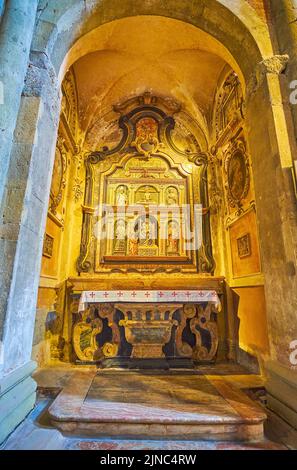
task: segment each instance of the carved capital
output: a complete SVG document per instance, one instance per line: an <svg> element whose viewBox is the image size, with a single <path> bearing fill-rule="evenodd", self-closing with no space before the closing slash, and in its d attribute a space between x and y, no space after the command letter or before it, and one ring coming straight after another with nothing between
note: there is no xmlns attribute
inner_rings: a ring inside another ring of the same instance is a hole
<svg viewBox="0 0 297 470"><path fill-rule="evenodd" d="M259 88L262 85L267 74L279 75L285 70L287 65L289 61L289 56L286 54L282 55L275 55L265 59L258 64L255 69L247 83L247 97L253 95Z"/></svg>

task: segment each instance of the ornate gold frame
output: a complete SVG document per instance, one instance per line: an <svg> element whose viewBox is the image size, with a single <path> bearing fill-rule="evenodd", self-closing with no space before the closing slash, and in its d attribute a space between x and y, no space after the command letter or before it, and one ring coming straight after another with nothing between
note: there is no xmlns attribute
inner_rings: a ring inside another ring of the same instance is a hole
<svg viewBox="0 0 297 470"><path fill-rule="evenodd" d="M80 253L77 263L78 273L87 273L94 269L94 260L90 259L90 251L92 228L92 220L94 212L94 166L115 154L122 156L127 155L141 155L145 158L152 156L168 156L163 150L167 148L174 154L184 157L188 161L201 168L201 175L199 185L200 200L203 207L202 246L195 254L196 272L213 274L215 265L212 252L207 175L208 161L208 154L199 152L191 154L185 153L176 147L171 137L171 133L175 125L175 121L172 115L179 109L176 105L171 107L166 100L146 95L142 98L130 100L125 104L115 107L116 111L122 114L119 120L119 126L123 132L121 142L113 149L107 149L93 152L85 158L86 178L84 205L82 206L83 218ZM151 150L143 149L137 140L135 130L137 121L148 117L153 118L158 124L158 141L154 140Z"/></svg>

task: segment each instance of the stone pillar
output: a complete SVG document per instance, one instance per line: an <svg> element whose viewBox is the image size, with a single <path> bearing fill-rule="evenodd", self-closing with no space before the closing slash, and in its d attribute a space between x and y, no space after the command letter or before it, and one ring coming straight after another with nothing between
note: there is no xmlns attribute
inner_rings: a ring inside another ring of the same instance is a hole
<svg viewBox="0 0 297 470"><path fill-rule="evenodd" d="M293 91L290 87L290 83L297 80L297 0L270 0L271 16L273 19L274 29L273 33L276 37L278 45L279 51L282 54L288 54L290 58L286 70L287 82L286 87L283 91L288 95ZM296 137L297 135L297 104L291 103L291 109L293 117ZM293 87L296 91L296 86Z"/></svg>
<svg viewBox="0 0 297 470"><path fill-rule="evenodd" d="M0 30L0 139L0 206L1 206L9 163L10 154L12 146L13 136L18 114L23 86L27 68L30 49L34 28L36 16L38 0L7 0L5 7L4 15L1 21Z"/></svg>
<svg viewBox="0 0 297 470"><path fill-rule="evenodd" d="M3 363L0 370L0 443L26 415L34 405L36 385L30 375L35 366L31 359L32 346L43 241L57 134L60 105L59 85L54 71L45 54L33 53L31 55L15 131L8 172L4 204L2 234L3 248L1 255L4 259L1 263L3 267L1 295L1 306L5 315L2 319L2 341Z"/></svg>
<svg viewBox="0 0 297 470"><path fill-rule="evenodd" d="M268 317L268 323L271 353L271 361L265 364L269 379L267 386L270 402L279 402L278 406L272 406L293 424L297 425L297 406L296 395L297 375L290 362L290 343L297 339L297 324L296 320L297 302L297 277L296 273L297 233L297 210L292 173L292 155L295 151L294 133L290 135L290 117L287 113L288 103L284 102L281 91L285 84L286 78L283 73L288 57L275 56L260 63L247 88L247 127L252 158L255 189L263 271L265 278L265 289ZM285 410L290 410L290 415Z"/></svg>

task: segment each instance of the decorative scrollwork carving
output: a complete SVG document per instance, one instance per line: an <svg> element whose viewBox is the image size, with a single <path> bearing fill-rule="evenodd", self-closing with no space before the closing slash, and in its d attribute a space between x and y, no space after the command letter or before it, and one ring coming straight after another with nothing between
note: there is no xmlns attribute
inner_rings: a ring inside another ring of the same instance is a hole
<svg viewBox="0 0 297 470"><path fill-rule="evenodd" d="M54 164L52 181L50 193L50 200L49 209L51 213L55 215L57 213L57 209L61 202L66 183L66 176L67 164L66 151L64 145L64 139L60 136L58 136L56 147L55 159Z"/></svg>
<svg viewBox="0 0 297 470"><path fill-rule="evenodd" d="M183 357L191 357L196 361L210 361L214 359L218 348L218 330L216 321L213 319L212 314L215 313L215 308L212 303L208 303L206 307L202 305L196 305L188 304L184 305L182 316L176 331L176 344L179 355ZM195 337L195 343L194 348L184 340L184 332L188 323L191 331ZM209 335L210 339L206 344L202 334L202 329Z"/></svg>
<svg viewBox="0 0 297 470"><path fill-rule="evenodd" d="M74 351L79 360L85 362L94 362L105 357L117 357L120 340L120 335L118 326L114 319L114 306L111 304L100 304L96 307L92 304L87 310L80 314L79 318L74 325L72 339ZM112 330L112 341L104 343L101 349L98 344L97 336L103 332L104 326L103 319L108 318L108 325Z"/></svg>
<svg viewBox="0 0 297 470"><path fill-rule="evenodd" d="M185 304L183 307L183 313L181 319L181 320L176 331L176 343L178 354L183 357L191 357L192 355L192 347L187 343L183 341L183 332L185 328L187 323L187 319L190 319L196 316L196 308L194 305L190 304Z"/></svg>
<svg viewBox="0 0 297 470"><path fill-rule="evenodd" d="M188 160L189 158L189 161L194 163L195 165L200 166L206 165L208 164L209 154L208 152L200 152L200 153L189 155Z"/></svg>
<svg viewBox="0 0 297 470"><path fill-rule="evenodd" d="M199 305L197 311L197 316L191 320L190 324L191 332L195 335L196 339L196 344L193 350L193 356L194 360L199 361L209 361L213 360L217 351L218 345L218 330L216 321L212 320L211 316L213 311L213 304L209 303L205 308ZM201 331L204 330L210 334L210 348L208 348L203 344Z"/></svg>
<svg viewBox="0 0 297 470"><path fill-rule="evenodd" d="M92 361L95 359L95 355L98 348L96 337L102 330L103 326L102 319L94 317L93 309L91 308L83 312L81 320L77 322L74 326L73 331L73 344L74 350L76 355L80 361Z"/></svg>

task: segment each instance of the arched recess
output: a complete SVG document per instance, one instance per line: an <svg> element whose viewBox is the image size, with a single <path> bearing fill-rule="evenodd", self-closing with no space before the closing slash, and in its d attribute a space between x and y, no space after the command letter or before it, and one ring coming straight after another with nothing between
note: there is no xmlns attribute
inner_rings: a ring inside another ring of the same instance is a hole
<svg viewBox="0 0 297 470"><path fill-rule="evenodd" d="M5 293L7 304L3 338L4 348L4 370L8 371L24 365L30 361L42 244L56 141L60 107L60 84L67 67L85 52L84 38L100 25L128 16L155 15L170 17L183 21L203 30L221 44L232 65L242 77L246 86L246 105L247 127L254 171L256 197L267 303L273 358L288 366L287 352L291 337L297 333L286 325L295 325L296 279L294 268L294 242L293 235L296 224L291 176L292 154L284 108L280 98L280 83L285 79L280 75L285 66L285 59L274 56L267 27L246 1L226 1L204 0L191 2L170 0L166 2L135 0L119 2L114 0L87 3L70 0L66 2L41 2L31 52L31 56L20 110L15 144L22 148L29 163L28 168L22 175L23 187L18 190L23 209L13 216L13 222L17 227L17 246L13 256L10 287ZM15 149L11 157L10 168L16 168L19 155ZM293 196L283 200L284 191Z"/></svg>

